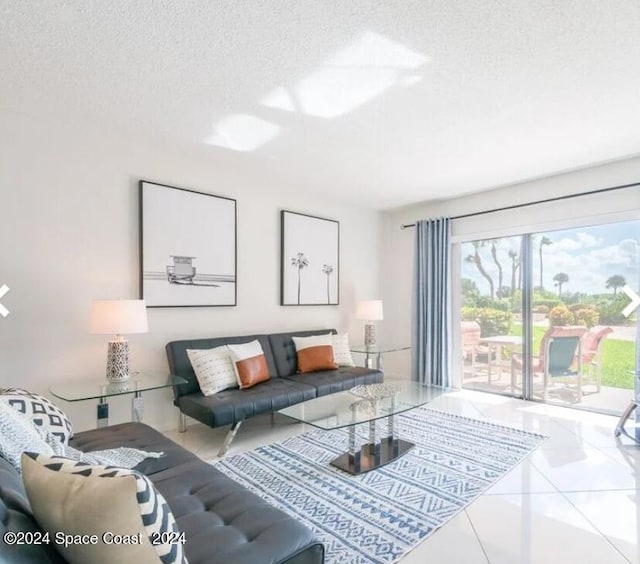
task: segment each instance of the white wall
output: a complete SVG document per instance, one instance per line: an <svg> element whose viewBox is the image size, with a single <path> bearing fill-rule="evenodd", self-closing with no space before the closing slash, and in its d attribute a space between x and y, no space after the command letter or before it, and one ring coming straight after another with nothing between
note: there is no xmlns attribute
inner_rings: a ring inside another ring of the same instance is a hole
<svg viewBox="0 0 640 564"><path fill-rule="evenodd" d="M155 309L148 310L150 333L130 336L133 369L168 374L164 345L168 340L330 327L361 333L361 323L353 319L355 300L379 297L379 213L359 208L344 206L322 197L312 198L296 194L295 187L211 157L188 157L117 133L11 113L0 114L0 283L11 287L2 302L11 312L7 318L0 318L0 386L20 386L45 394L52 383L102 377L105 364L107 336L88 334L89 308L93 298L138 298L138 218L137 181L141 178L236 198L238 202L238 307ZM341 267L340 278L340 307L279 307L279 210L284 208L340 220ZM178 411L171 406L171 391L146 393L145 420L160 429L176 428ZM94 426L95 409L93 401L62 405L80 430ZM118 398L111 401L111 422L127 421L131 413L128 399Z"/></svg>
<svg viewBox="0 0 640 564"><path fill-rule="evenodd" d="M394 342L411 343L411 294L414 242L414 229L401 230L400 226L421 219L443 216L454 216L604 188L640 182L640 157L621 161L458 198L420 204L384 213L382 232L382 289L385 308L385 319L382 329L386 339ZM623 190L473 217L454 221L451 229L454 242L513 234L531 231L598 223L625 219L640 218L640 188ZM390 354L385 360L386 372L401 375L410 375L410 354ZM454 277L459 271L460 253L454 244L453 261ZM458 308L457 294L454 290L454 310Z"/></svg>

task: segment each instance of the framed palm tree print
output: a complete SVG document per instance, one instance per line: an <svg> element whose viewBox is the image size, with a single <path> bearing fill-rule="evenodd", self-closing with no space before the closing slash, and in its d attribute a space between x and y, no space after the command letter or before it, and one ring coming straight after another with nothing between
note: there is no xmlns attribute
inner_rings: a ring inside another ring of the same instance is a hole
<svg viewBox="0 0 640 564"><path fill-rule="evenodd" d="M306 214L282 210L281 215L281 305L339 305L339 222Z"/></svg>

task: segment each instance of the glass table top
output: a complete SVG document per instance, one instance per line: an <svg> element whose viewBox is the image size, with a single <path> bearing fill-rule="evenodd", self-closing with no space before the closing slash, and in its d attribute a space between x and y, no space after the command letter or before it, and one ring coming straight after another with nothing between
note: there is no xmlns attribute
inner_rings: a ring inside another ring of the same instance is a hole
<svg viewBox="0 0 640 564"><path fill-rule="evenodd" d="M174 376L134 373L129 380L122 382L110 382L105 379L90 379L51 385L49 391L54 397L70 402L87 400L146 391L170 387L187 383L184 378Z"/></svg>
<svg viewBox="0 0 640 564"><path fill-rule="evenodd" d="M411 346L387 346L378 344L372 345L356 345L350 346L350 351L359 353L368 354L378 354L408 350L410 350Z"/></svg>
<svg viewBox="0 0 640 564"><path fill-rule="evenodd" d="M359 386L360 389L376 386L386 386L386 393L383 389L383 397L375 398L366 397L366 391L359 395L355 395L356 389L337 393L313 399L279 410L278 413L299 421L322 429L329 430L367 422L401 413L426 404L451 390L435 386L426 386L416 382L401 380L386 380L384 384L375 384L368 386Z"/></svg>

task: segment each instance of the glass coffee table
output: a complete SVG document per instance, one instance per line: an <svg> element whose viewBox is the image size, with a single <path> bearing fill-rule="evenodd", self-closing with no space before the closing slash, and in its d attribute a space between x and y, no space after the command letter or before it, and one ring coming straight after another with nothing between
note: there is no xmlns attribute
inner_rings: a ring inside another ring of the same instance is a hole
<svg viewBox="0 0 640 564"><path fill-rule="evenodd" d="M300 422L325 430L348 428L348 451L335 458L331 464L353 475L361 474L381 467L399 458L411 449L414 444L399 437L395 416L428 403L446 393L449 389L435 386L427 386L411 381L389 380L385 383L359 386L350 390L312 399L278 411L278 413ZM360 447L356 447L356 426L360 424L368 424L368 442ZM381 419L386 419L386 430L377 437L376 422Z"/></svg>

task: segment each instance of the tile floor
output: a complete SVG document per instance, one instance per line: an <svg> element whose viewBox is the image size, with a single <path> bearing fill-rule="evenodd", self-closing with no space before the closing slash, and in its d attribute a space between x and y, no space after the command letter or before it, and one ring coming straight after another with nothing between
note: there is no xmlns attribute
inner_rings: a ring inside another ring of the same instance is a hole
<svg viewBox="0 0 640 564"><path fill-rule="evenodd" d="M496 421L548 435L550 439L485 493L404 557L401 564L538 564L593 564L640 563L640 447L624 436L618 441L613 435L616 419L612 417L518 400L479 392L463 390L438 399L430 406L476 418ZM303 424L292 424L279 417L272 428L268 416L247 421L237 435L229 454L276 441L305 430ZM206 460L214 460L225 433L224 429L213 430L202 425L193 425L184 435L172 430L166 434Z"/></svg>

